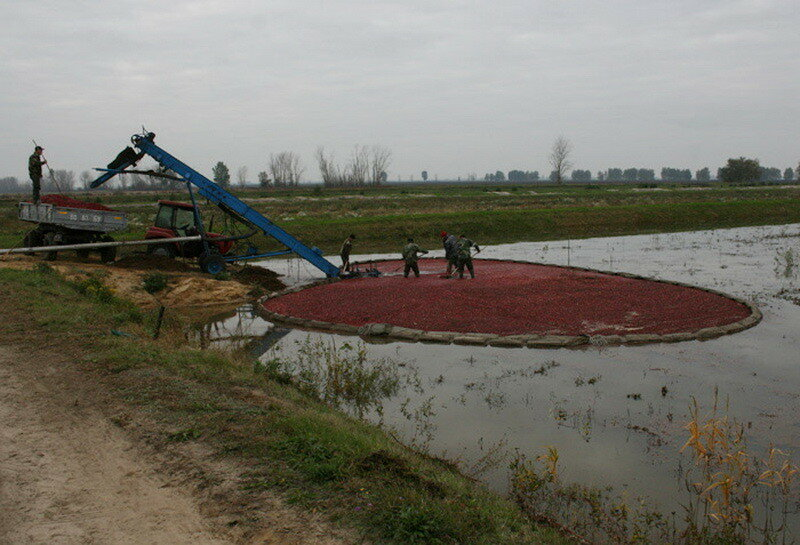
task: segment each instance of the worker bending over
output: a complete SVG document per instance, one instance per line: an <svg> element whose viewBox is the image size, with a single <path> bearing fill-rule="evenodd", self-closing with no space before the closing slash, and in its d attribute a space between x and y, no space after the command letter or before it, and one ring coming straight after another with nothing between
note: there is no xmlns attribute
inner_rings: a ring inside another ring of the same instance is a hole
<svg viewBox="0 0 800 545"><path fill-rule="evenodd" d="M458 248L456 258L456 267L460 278L463 278L465 266L469 271L471 278L475 278L471 249L474 247L476 249L476 253L480 251L480 247L462 234L458 239Z"/></svg>
<svg viewBox="0 0 800 545"><path fill-rule="evenodd" d="M402 253L402 257L404 261L404 277L409 277L409 272L413 270L415 277L419 278L420 274L418 264L418 254L428 254L427 250L423 250L414 242L413 238L408 238L407 243L403 249Z"/></svg>
<svg viewBox="0 0 800 545"><path fill-rule="evenodd" d="M447 261L447 269L445 275L448 279L451 276L456 260L458 252L458 240L455 235L449 234L445 231L440 232L445 252L445 257Z"/></svg>
<svg viewBox="0 0 800 545"><path fill-rule="evenodd" d="M40 195L42 172L42 165L47 164L46 160L42 155L44 149L36 144L34 152L29 158L29 162L28 166L30 178L32 182L32 196L34 204L39 204L40 200Z"/></svg>
<svg viewBox="0 0 800 545"><path fill-rule="evenodd" d="M341 248L340 253L342 264L340 268L340 273L350 271L350 256L352 249L353 242L356 237L354 234L350 234L344 242Z"/></svg>

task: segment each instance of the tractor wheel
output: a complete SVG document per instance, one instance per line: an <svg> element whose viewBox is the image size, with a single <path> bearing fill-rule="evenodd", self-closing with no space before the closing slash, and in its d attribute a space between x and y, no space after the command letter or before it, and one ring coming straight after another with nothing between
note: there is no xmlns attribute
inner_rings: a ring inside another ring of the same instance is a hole
<svg viewBox="0 0 800 545"><path fill-rule="evenodd" d="M116 260L117 252L117 247L107 247L100 249L100 258L103 263L112 263Z"/></svg>
<svg viewBox="0 0 800 545"><path fill-rule="evenodd" d="M42 246L49 246L60 245L62 242L60 234L54 231L47 231L42 234ZM54 261L57 259L58 253L57 251L50 251L45 253L45 259L49 261Z"/></svg>
<svg viewBox="0 0 800 545"><path fill-rule="evenodd" d="M150 245L148 248L147 253L151 255L170 258L174 258L176 255L174 247L170 244L160 244L156 245Z"/></svg>
<svg viewBox="0 0 800 545"><path fill-rule="evenodd" d="M43 246L43 237L41 232L38 228L30 231L25 234L23 241L23 246L27 248ZM35 255L35 252L27 252L26 255Z"/></svg>
<svg viewBox="0 0 800 545"><path fill-rule="evenodd" d="M208 274L215 275L224 271L225 271L226 265L224 260L218 252L212 250L208 253L204 252L199 258L199 264L202 271Z"/></svg>
<svg viewBox="0 0 800 545"><path fill-rule="evenodd" d="M114 246L112 247L107 247L101 248L99 252L101 261L104 263L113 263L116 259L118 247ZM101 238L101 242L114 242L114 239L111 237L106 235Z"/></svg>

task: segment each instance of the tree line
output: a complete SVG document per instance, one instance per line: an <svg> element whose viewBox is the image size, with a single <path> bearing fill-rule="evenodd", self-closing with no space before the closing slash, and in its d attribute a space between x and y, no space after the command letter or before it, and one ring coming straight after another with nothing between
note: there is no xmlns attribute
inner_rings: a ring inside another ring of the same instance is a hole
<svg viewBox="0 0 800 545"><path fill-rule="evenodd" d="M369 147L356 145L347 161L338 163L333 153L327 151L321 146L315 151L315 158L323 184L327 187L342 187L378 185L387 181L388 177L387 170L391 160L391 150L382 146ZM265 188L275 187L279 188L294 187L299 185L306 170L298 154L290 151L270 155L268 169L257 173L258 186ZM224 187L229 187L231 183L230 169L220 160L212 169L213 180ZM247 185L247 167L241 167L237 172L237 178L240 186Z"/></svg>
<svg viewBox="0 0 800 545"><path fill-rule="evenodd" d="M625 168L613 167L603 171L598 171L594 179L590 170L572 169L571 157L573 149L571 142L565 136L558 136L553 142L549 156L549 162L553 169L548 178L551 182L562 183L569 172L572 182L589 182L595 180L599 182L656 182L656 174L653 169L643 168ZM782 171L773 167L762 167L757 159L739 158L730 158L726 165L717 169L717 179L726 183L768 182L777 181L795 181L795 170L789 167ZM711 171L707 166L694 172L694 179L691 169L665 167L660 170L660 181L671 182L707 182L711 180ZM485 173L484 180L488 182L537 182L540 178L538 171L509 170L507 178L503 171L498 170L493 173ZM800 162L797 167L797 178L800 178ZM423 179L427 178L427 172L423 171Z"/></svg>
<svg viewBox="0 0 800 545"><path fill-rule="evenodd" d="M693 172L689 169L667 167L661 168L658 177L654 169L642 168L625 168L613 167L593 173L589 170L575 169L569 172L569 179L574 182L653 182L658 181L679 183L684 182L708 182L712 180L711 171L707 166ZM789 167L783 170L772 167L761 167L758 160L741 157L737 159L730 159L726 166L718 168L715 179L723 182L734 183L788 181L800 180L800 163L796 170ZM483 180L489 182L534 182L543 181L538 171L510 170L506 173L498 170L493 173L485 173ZM559 184L559 177L563 180L568 177L560 173L554 169L546 179Z"/></svg>
<svg viewBox="0 0 800 545"><path fill-rule="evenodd" d="M574 182L676 182L708 182L712 180L711 170L706 166L692 173L690 169L667 167L661 169L658 178L654 169L613 167L593 173L589 170L573 169L571 160L572 144L565 137L559 137L554 141L549 158L553 168L546 180L559 184L568 179ZM360 146L356 145L345 162L337 162L333 154L320 147L315 151L315 158L323 184L327 187L354 187L380 184L387 181L387 170L391 161L392 151L382 146ZM717 169L716 179L726 183L793 181L800 178L800 162L796 170L791 168L782 169L761 166L759 160L740 157L729 159L726 165ZM306 170L298 154L290 150L270 155L267 169L257 173L257 184L263 188L285 188L299 186ZM87 190L96 175L89 171L83 171L78 178L72 170L54 170L42 179L42 190L49 193ZM100 189L111 190L145 191L171 188L180 182L146 174L137 173L118 176L114 183L105 185ZM536 182L544 180L538 171L512 169L506 173L500 170L485 174L483 179L488 182ZM30 181L8 176L0 179L0 193L20 193L29 191ZM213 181L224 187L230 187L232 183L231 169L222 161L218 161L212 168ZM242 187L253 184L248 178L248 167L242 166L236 170L236 182ZM473 172L466 177L468 181L478 180ZM428 180L428 171L422 171L423 182Z"/></svg>

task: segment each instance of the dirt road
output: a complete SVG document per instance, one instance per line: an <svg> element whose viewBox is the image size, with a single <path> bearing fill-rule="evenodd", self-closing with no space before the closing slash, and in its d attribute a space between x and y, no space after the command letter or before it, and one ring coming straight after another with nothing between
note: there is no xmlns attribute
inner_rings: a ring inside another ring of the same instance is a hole
<svg viewBox="0 0 800 545"><path fill-rule="evenodd" d="M57 347L43 345L23 350L19 344L0 345L0 545L150 545L159 544L228 545L341 545L367 542L346 530L331 527L322 514L287 505L281 497L267 491L242 499L240 475L249 468L218 460L211 452L198 445L174 445L169 449L148 442L147 435L154 433L145 415L131 412L115 398L106 396L103 384Z"/></svg>
<svg viewBox="0 0 800 545"><path fill-rule="evenodd" d="M13 348L0 347L0 544L154 544L158 543L208 545L220 545L233 542L220 535L215 534L203 518L191 495L179 487L172 487L137 453L137 449L121 431L95 410L66 391L53 391L44 380L33 378L38 374L48 376L58 372L58 367L35 361Z"/></svg>

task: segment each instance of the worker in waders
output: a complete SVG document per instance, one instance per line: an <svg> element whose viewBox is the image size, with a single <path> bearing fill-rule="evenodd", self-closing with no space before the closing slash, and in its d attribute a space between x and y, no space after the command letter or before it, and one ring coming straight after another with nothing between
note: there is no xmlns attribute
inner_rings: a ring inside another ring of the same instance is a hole
<svg viewBox="0 0 800 545"><path fill-rule="evenodd" d="M480 251L480 247L462 234L458 239L458 250L456 258L456 266L459 278L463 279L465 266L469 271L471 278L475 278L474 268L472 261L472 255L471 251L473 247L476 249L476 253Z"/></svg>
<svg viewBox="0 0 800 545"><path fill-rule="evenodd" d="M458 252L458 240L455 235L449 234L445 231L440 232L445 252L445 257L447 260L447 267L445 277L448 278L451 276Z"/></svg>
<svg viewBox="0 0 800 545"><path fill-rule="evenodd" d="M29 158L28 168L30 178L32 182L32 196L34 204L39 204L40 200L40 196L42 173L42 165L47 164L47 161L42 157L43 149L41 146L36 145L33 153Z"/></svg>
<svg viewBox="0 0 800 545"><path fill-rule="evenodd" d="M403 249L402 253L402 257L404 261L404 277L408 277L410 271L413 271L417 279L420 275L418 264L418 258L419 254L427 254L428 252L422 249L414 242L413 238L408 238L407 243Z"/></svg>
<svg viewBox="0 0 800 545"><path fill-rule="evenodd" d="M340 251L340 255L342 262L340 269L340 273L350 271L350 256L352 249L353 242L356 237L354 234L350 234L343 244Z"/></svg>

